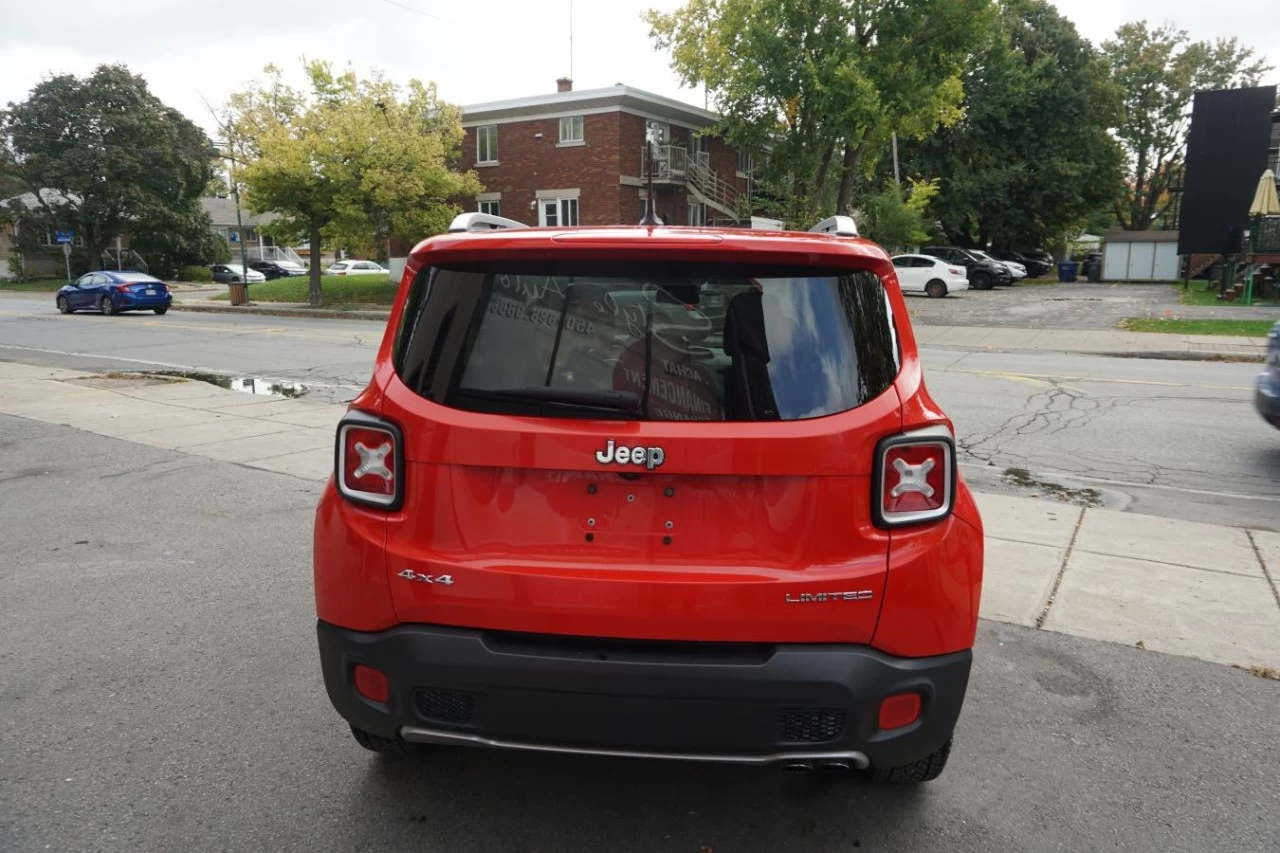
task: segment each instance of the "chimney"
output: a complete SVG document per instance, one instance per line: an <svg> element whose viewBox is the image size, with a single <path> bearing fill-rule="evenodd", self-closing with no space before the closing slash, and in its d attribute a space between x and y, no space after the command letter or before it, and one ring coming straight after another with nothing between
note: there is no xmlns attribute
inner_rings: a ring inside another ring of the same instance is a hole
<svg viewBox="0 0 1280 853"><path fill-rule="evenodd" d="M557 92L560 93L568 92L572 91L573 80L567 77L557 78Z"/></svg>

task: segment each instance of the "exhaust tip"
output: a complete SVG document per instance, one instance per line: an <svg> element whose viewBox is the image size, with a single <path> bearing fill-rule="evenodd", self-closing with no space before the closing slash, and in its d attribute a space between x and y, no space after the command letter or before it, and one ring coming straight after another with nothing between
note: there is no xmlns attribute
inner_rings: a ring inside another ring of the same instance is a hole
<svg viewBox="0 0 1280 853"><path fill-rule="evenodd" d="M815 769L812 762L800 760L790 760L783 763L783 768L786 772L799 774L811 772Z"/></svg>
<svg viewBox="0 0 1280 853"><path fill-rule="evenodd" d="M822 762L821 767L823 771L835 773L845 773L851 771L851 763L845 760L830 760Z"/></svg>

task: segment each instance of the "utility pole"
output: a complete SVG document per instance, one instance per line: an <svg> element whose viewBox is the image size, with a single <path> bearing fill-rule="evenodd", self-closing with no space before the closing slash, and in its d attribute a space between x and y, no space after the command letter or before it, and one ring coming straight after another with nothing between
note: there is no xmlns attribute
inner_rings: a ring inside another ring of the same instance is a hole
<svg viewBox="0 0 1280 853"><path fill-rule="evenodd" d="M891 133L892 154L895 184L900 185L898 150L896 132Z"/></svg>

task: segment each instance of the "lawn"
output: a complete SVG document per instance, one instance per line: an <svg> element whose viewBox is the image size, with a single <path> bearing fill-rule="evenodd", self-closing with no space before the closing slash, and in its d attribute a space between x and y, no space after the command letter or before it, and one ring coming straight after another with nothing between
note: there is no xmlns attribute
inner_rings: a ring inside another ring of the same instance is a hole
<svg viewBox="0 0 1280 853"><path fill-rule="evenodd" d="M1121 323L1121 328L1130 331L1201 335L1237 336L1265 338L1275 320L1170 319L1152 318L1128 318Z"/></svg>
<svg viewBox="0 0 1280 853"><path fill-rule="evenodd" d="M1190 283L1190 288L1185 290L1178 285L1181 303L1185 305L1216 306L1234 304L1243 305L1242 301L1231 303L1218 299L1218 292L1207 289L1209 282L1205 280L1195 280ZM1260 306L1280 306L1280 300L1274 299L1255 299L1253 304Z"/></svg>
<svg viewBox="0 0 1280 853"><path fill-rule="evenodd" d="M0 282L0 290L27 292L55 292L68 283L63 279L46 279L20 283L12 282Z"/></svg>
<svg viewBox="0 0 1280 853"><path fill-rule="evenodd" d="M352 305L390 305L394 300L399 284L381 276L339 276L327 275L322 277L322 290L323 304L328 307ZM309 279L305 277L293 277L248 285L250 302L304 303L308 302ZM229 299L229 294L223 293L213 298L221 300Z"/></svg>

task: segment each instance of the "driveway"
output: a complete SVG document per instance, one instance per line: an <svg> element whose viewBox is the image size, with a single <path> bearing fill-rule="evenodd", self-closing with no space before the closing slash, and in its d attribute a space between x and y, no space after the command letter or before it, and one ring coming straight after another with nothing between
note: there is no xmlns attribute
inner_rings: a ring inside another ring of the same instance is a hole
<svg viewBox="0 0 1280 853"><path fill-rule="evenodd" d="M1275 308L1252 308L1232 305L1212 306L1182 306L1179 301L1179 286L1167 284L1151 284L1032 283L983 291L966 291L944 299L931 299L922 295L908 294L908 305L914 325L1100 330L1113 329L1126 317L1160 317L1238 319L1269 319L1280 314Z"/></svg>

